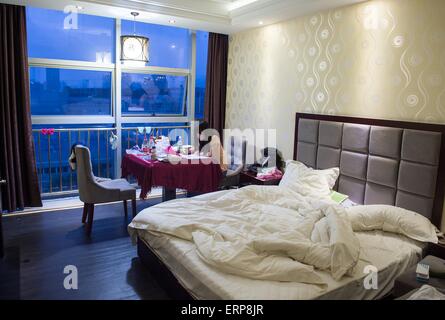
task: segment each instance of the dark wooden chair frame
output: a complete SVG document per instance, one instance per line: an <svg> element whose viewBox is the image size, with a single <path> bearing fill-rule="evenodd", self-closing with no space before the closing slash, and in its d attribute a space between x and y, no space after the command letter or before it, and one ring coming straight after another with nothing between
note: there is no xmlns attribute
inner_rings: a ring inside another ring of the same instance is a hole
<svg viewBox="0 0 445 320"><path fill-rule="evenodd" d="M93 224L94 214L94 204L92 203L84 203L82 218L82 223L85 224L86 228L86 233L89 237L91 234ZM132 214L134 218L137 214L136 209L136 199L132 199L131 201L132 205ZM128 209L127 204L128 200L123 200L124 212L126 218L128 215Z"/></svg>

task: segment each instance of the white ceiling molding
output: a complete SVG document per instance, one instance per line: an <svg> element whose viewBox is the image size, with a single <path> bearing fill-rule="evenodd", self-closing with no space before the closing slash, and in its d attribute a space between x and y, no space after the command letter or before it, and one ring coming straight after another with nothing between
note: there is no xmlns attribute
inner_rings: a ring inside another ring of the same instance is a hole
<svg viewBox="0 0 445 320"><path fill-rule="evenodd" d="M50 0L0 0L0 2L14 4L27 5L62 10L68 5L80 6L83 8L80 13L90 14L132 20L131 11L139 11L138 21L166 25L171 25L169 21L174 20L177 27L229 34L251 28L259 27L259 21L266 25L278 22L324 10L365 1L368 0L88 0L78 1L60 0L56 1Z"/></svg>
<svg viewBox="0 0 445 320"><path fill-rule="evenodd" d="M307 15L316 12L361 2L365 0L308 0L292 0L268 1L264 0L262 1L258 1L247 7L242 7L233 12L231 16L231 23L234 28L240 30L258 27L258 21L262 21L264 25L271 24L291 19L295 17Z"/></svg>

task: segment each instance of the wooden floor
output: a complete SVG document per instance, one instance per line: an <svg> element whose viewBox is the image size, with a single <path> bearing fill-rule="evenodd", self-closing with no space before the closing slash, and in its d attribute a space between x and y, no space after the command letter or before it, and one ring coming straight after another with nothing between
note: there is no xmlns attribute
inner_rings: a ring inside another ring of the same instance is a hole
<svg viewBox="0 0 445 320"><path fill-rule="evenodd" d="M0 263L0 298L19 299L169 299L153 277L140 263L137 257L136 248L132 244L127 232L127 226L131 219L131 214L125 220L122 203L98 206L95 210L93 231L90 239L86 236L81 221L82 209L74 209L3 218L6 247L6 256ZM66 275L62 272L67 265L75 265L78 270L78 290L66 290L62 284ZM144 208L159 202L160 200L137 201L138 212Z"/></svg>

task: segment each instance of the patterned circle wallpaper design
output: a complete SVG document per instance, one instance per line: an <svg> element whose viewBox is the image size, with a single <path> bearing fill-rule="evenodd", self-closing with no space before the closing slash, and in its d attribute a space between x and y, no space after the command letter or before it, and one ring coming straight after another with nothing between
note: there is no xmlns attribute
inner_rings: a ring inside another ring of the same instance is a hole
<svg viewBox="0 0 445 320"><path fill-rule="evenodd" d="M333 10L326 11L268 26L241 32L230 36L227 99L227 128L276 128L278 146L286 158L292 157L294 126L294 115L296 111L428 122L445 123L445 0L375 0Z"/></svg>

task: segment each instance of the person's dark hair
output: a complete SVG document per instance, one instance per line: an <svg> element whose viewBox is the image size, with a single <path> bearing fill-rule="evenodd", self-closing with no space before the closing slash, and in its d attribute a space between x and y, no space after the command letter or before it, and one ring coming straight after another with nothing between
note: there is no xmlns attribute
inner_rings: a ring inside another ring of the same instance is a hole
<svg viewBox="0 0 445 320"><path fill-rule="evenodd" d="M79 142L74 143L71 147L70 151L70 155L69 156L73 155L74 157L69 160L73 163L76 163L75 153L75 149L77 145L83 146L83 144Z"/></svg>
<svg viewBox="0 0 445 320"><path fill-rule="evenodd" d="M202 121L199 125L199 132L200 134L205 130L209 128L209 125L207 121Z"/></svg>
<svg viewBox="0 0 445 320"><path fill-rule="evenodd" d="M281 153L278 149L270 147L266 147L268 148L264 148L262 152L264 157L266 157L270 156L269 164L273 164L275 161L275 166L281 171L284 166L284 161Z"/></svg>
<svg viewBox="0 0 445 320"><path fill-rule="evenodd" d="M207 121L202 121L199 125L199 130L198 128L199 134L199 150L203 150L201 149L208 143L208 139L202 141L200 136L203 131L209 128L209 125Z"/></svg>

